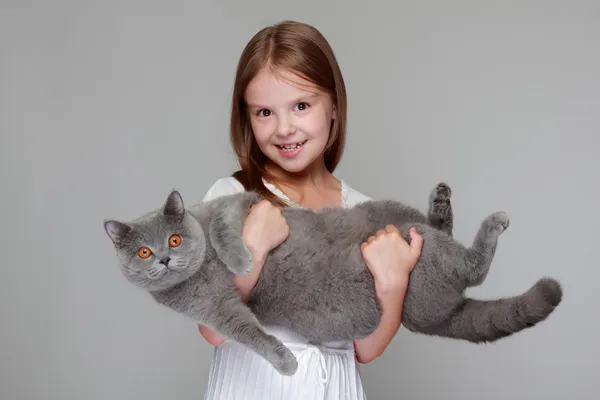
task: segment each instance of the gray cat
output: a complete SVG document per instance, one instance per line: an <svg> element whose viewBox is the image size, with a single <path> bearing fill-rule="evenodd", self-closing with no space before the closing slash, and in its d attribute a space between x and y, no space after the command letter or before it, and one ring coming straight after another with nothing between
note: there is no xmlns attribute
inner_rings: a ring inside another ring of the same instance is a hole
<svg viewBox="0 0 600 400"><path fill-rule="evenodd" d="M424 239L421 255L411 275L404 303L402 323L410 331L473 342L492 342L530 327L545 319L562 300L562 291L558 281L544 277L520 296L491 300L478 300L465 297L465 289L482 283L489 271L500 234L509 226L508 216L502 212L492 214L483 221L470 248L462 246L452 236L453 218L450 187L442 183L431 192L427 216L416 209L396 201L367 201L350 208L330 208L316 211L306 208L286 208L282 210L290 229L288 238L269 254L260 277L246 305L235 290L233 274L246 275L252 267L251 256L241 239L241 228L250 206L260 199L255 192L246 192L225 196L185 209L181 196L176 190L171 193L163 207L130 222L105 221L105 228L116 249L122 272L129 281L150 293L156 301L249 347L267 360L282 374L293 375L298 367L295 356L281 341L263 331L261 324L285 327L303 336L312 343L357 339L370 335L378 325L381 311L372 277L362 258L360 244L388 224L395 225L406 240L410 242L409 228L414 226Z"/></svg>

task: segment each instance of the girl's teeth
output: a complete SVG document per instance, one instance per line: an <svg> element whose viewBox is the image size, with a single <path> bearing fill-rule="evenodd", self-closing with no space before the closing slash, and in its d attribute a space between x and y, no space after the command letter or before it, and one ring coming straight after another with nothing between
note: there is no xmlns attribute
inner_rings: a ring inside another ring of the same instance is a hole
<svg viewBox="0 0 600 400"><path fill-rule="evenodd" d="M304 142L300 142L293 145L279 146L281 148L285 151L290 151L295 150L304 144L307 141L302 141Z"/></svg>

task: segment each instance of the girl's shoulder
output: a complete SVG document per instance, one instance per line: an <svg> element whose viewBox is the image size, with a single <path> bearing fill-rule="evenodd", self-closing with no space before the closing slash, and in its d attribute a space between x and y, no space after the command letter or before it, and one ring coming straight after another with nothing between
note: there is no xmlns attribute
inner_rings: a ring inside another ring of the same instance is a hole
<svg viewBox="0 0 600 400"><path fill-rule="evenodd" d="M216 180L213 184L208 190L202 200L203 202L208 201L221 196L233 194L238 193L245 191L245 189L241 183L235 178L231 176L225 176L227 177L222 177Z"/></svg>
<svg viewBox="0 0 600 400"><path fill-rule="evenodd" d="M342 186L342 190L343 202L345 207L351 207L361 202L366 201L372 200L370 197L350 186L345 180L341 180Z"/></svg>

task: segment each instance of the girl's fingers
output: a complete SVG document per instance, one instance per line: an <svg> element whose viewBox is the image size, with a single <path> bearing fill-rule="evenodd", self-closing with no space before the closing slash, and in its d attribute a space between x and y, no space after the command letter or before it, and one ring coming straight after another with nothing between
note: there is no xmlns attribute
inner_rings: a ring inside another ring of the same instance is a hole
<svg viewBox="0 0 600 400"><path fill-rule="evenodd" d="M385 229L386 232L389 233L399 233L399 231L395 225L388 224Z"/></svg>
<svg viewBox="0 0 600 400"><path fill-rule="evenodd" d="M415 254L420 255L422 248L424 239L421 235L417 233L415 228L411 228L409 231L410 237L411 237L411 241L410 245L413 249Z"/></svg>

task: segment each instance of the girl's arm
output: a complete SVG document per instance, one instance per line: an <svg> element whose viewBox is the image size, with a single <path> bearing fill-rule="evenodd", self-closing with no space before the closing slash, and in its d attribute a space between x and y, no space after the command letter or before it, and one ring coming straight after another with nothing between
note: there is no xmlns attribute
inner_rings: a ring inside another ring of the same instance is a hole
<svg viewBox="0 0 600 400"><path fill-rule="evenodd" d="M225 342L225 338L218 333L219 332L214 331L206 326L202 325L198 325L199 331L200 333L205 339L208 343L214 346L219 346L223 343Z"/></svg>
<svg viewBox="0 0 600 400"><path fill-rule="evenodd" d="M360 363L368 363L379 357L384 351L395 336L401 325L402 311L405 293L408 282L408 275L406 279L406 284L401 285L393 290L386 292L376 287L377 294L383 310L380 323L375 331L365 338L354 341L356 357Z"/></svg>
<svg viewBox="0 0 600 400"><path fill-rule="evenodd" d="M367 363L373 361L381 355L395 336L401 325L402 311L410 273L414 267L421 253L423 238L414 229L410 230L411 241L410 245L403 239L399 232L394 226L388 225L385 230L378 231L375 236L369 238L361 247L362 253L366 263L374 276L376 292L382 307L382 315L380 323L376 330L367 337L354 341L357 360L361 363Z"/></svg>

